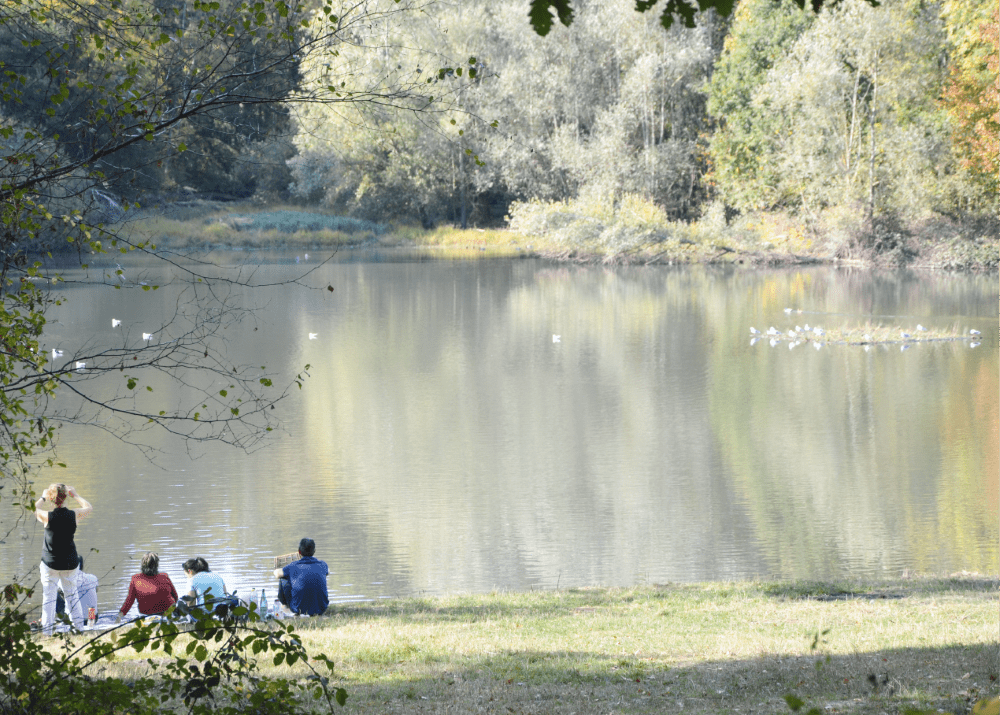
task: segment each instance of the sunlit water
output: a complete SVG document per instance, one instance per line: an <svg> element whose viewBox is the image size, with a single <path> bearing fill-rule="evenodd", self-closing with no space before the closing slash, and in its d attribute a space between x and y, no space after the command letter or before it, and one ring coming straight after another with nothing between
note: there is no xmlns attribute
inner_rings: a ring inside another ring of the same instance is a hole
<svg viewBox="0 0 1000 715"><path fill-rule="evenodd" d="M234 363L264 364L282 385L311 365L304 387L279 406L283 423L264 449L249 455L221 446L196 446L195 458L153 430L145 438L162 451L153 462L98 429L63 428L58 456L69 468L46 470L40 481L66 480L94 502L95 514L76 534L89 571L101 577L101 606L117 608L142 552L158 551L162 568L182 587L181 561L200 554L241 594L272 585L272 559L310 535L329 566L333 601L427 594L752 578L822 578L972 571L996 574L998 562L998 325L996 276L887 274L820 268L746 272L715 269L569 267L532 260L428 261L390 254L342 255L303 279L305 285L257 289L243 298L256 312L226 343ZM68 282L45 339L70 355L80 344L115 341L112 316L135 334L156 331L172 310L171 288L144 292L134 282L164 280L151 270L125 264L129 285L122 290ZM800 321L832 328L868 322L983 332L980 346L969 341L877 347L750 344L749 327L787 329ZM0 551L3 572L36 578L42 527L32 522L10 533ZM315 257L262 253L255 282L279 282L315 265Z"/></svg>

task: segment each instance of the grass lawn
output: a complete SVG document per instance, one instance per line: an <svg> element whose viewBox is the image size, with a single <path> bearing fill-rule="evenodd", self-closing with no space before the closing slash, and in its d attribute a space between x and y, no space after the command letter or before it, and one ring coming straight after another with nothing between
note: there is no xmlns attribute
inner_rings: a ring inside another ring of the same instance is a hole
<svg viewBox="0 0 1000 715"><path fill-rule="evenodd" d="M307 645L335 656L354 708L361 712L655 713L659 712L750 713L791 712L784 699L790 693L825 712L882 713L915 708L965 713L976 700L997 692L1000 621L996 580L968 579L861 584L792 585L744 583L582 590L407 600L341 608L320 628L302 628Z"/></svg>
<svg viewBox="0 0 1000 715"><path fill-rule="evenodd" d="M344 713L593 713L791 713L786 695L824 713L970 712L975 702L997 695L1000 646L999 580L971 576L860 583L721 583L417 598L335 606L322 618L298 620L298 630L308 651L325 653L336 661L335 681L350 693ZM143 661L119 661L110 667L115 674L141 673ZM289 676L288 668L267 666L263 672Z"/></svg>

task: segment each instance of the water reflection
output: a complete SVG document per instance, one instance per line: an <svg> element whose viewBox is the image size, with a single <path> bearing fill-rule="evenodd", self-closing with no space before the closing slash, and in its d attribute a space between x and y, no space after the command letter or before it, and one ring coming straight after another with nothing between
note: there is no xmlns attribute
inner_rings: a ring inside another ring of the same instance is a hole
<svg viewBox="0 0 1000 715"><path fill-rule="evenodd" d="M158 550L164 570L180 581L180 562L199 553L240 592L269 584L270 557L294 550L300 536L312 535L330 568L333 600L410 594L755 577L799 577L997 570L998 373L995 277L889 274L823 269L747 273L704 269L565 267L528 260L376 262L350 256L319 269L308 282L335 292L281 286L242 297L257 308L252 329L233 330L225 349L289 378L311 364L306 386L283 405L286 423L269 448L251 455L215 448L197 449L192 459L172 440L150 432L151 445L163 451L155 466L113 439L65 427L60 457L70 465L65 478L94 500L98 516L77 535L79 544L101 548L87 562L102 579L101 603L117 607L141 551ZM976 327L985 333L980 349L957 344L916 345L908 351L840 347L787 351L748 343L748 325L790 327L789 305L828 329L857 321ZM73 296L59 317L67 349L86 331L111 330L110 315L151 333L165 315L166 298L69 286ZM28 524L22 540L8 539L0 558L8 573L36 568L41 530ZM296 266L288 259L268 265L257 276L269 283Z"/></svg>

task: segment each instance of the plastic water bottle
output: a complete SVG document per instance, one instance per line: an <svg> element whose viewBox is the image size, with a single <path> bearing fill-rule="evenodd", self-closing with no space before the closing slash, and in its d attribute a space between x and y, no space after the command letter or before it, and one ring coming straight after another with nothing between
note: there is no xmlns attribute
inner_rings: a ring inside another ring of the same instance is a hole
<svg viewBox="0 0 1000 715"><path fill-rule="evenodd" d="M268 609L268 605L265 588L261 590L258 612L259 610L260 617L263 619L267 617Z"/></svg>
<svg viewBox="0 0 1000 715"><path fill-rule="evenodd" d="M248 606L254 605L258 605L259 603L258 595L256 591L256 588L252 588L249 601Z"/></svg>
<svg viewBox="0 0 1000 715"><path fill-rule="evenodd" d="M281 609L281 605L279 599L275 598L272 605L272 613L274 614L274 618L279 619L283 618L283 613Z"/></svg>

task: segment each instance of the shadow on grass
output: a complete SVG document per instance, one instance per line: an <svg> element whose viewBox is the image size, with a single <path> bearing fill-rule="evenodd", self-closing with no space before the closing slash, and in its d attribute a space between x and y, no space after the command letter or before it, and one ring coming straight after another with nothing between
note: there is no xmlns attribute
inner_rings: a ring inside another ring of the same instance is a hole
<svg viewBox="0 0 1000 715"><path fill-rule="evenodd" d="M792 712L784 699L790 695L823 712L870 714L936 711L966 715L977 700L997 694L999 643L902 648L826 656L820 648L808 655L763 654L749 658L702 660L668 641L643 651L614 653L618 642L601 651L572 649L572 628L567 631L567 650L518 650L516 635L498 636L495 646L454 655L436 648L432 641L418 642L391 638L344 653L340 673L358 711L390 713L417 712L564 713L655 713L670 712L771 714ZM336 611L343 623L386 620L399 626L440 626L496 620L498 629L513 629L520 620L632 611L631 606L645 606L652 614L670 612L672 603L697 606L698 618L725 617L712 606L729 598L754 604L809 600L822 601L904 599L911 597L977 596L976 601L996 593L1000 580L964 576L954 578L842 583L761 583L677 585L623 589L577 589L555 592L402 600L385 603L353 604Z"/></svg>
<svg viewBox="0 0 1000 715"><path fill-rule="evenodd" d="M582 652L508 652L465 661L462 665L421 677L391 677L372 683L346 681L354 705L363 712L377 705L378 712L412 712L416 703L420 712L617 713L691 712L700 713L791 713L784 696L791 695L824 712L855 713L900 713L912 710L967 714L977 700L997 694L997 645L908 648L830 657L763 655L754 659L708 661L677 667L641 654L611 656Z"/></svg>

